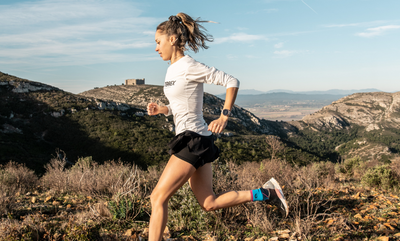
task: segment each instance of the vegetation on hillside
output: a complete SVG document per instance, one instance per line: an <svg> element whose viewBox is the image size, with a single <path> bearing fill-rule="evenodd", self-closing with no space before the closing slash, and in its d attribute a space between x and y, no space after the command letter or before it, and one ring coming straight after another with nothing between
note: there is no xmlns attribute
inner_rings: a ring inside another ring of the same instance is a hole
<svg viewBox="0 0 400 241"><path fill-rule="evenodd" d="M18 129L21 133L8 133L0 132L0 163L6 163L10 160L23 163L40 174L44 172L44 166L55 154L57 150L62 150L68 158L68 164L72 165L73 161L83 156L91 156L100 163L109 160L120 160L127 163L133 163L144 168L167 161L169 157L167 144L175 134L169 130L173 119L162 115L156 116L138 116L134 114L141 109L132 108L124 112L110 109L101 110L97 109L97 103L93 100L62 91L42 91L23 93L14 93L8 90L9 86L0 86L0 90L4 94L0 95L0 126L6 124ZM250 160L258 162L272 156L267 150L268 145L265 141L266 135L255 135L237 120L233 119L228 123L227 131L235 133L234 137L220 136L215 143L222 149L221 157L239 164ZM301 152L295 148L287 148L288 152L276 154L285 156L296 163L309 158L310 154ZM206 115L205 119L209 122L218 116ZM62 114L60 117L54 117Z"/></svg>

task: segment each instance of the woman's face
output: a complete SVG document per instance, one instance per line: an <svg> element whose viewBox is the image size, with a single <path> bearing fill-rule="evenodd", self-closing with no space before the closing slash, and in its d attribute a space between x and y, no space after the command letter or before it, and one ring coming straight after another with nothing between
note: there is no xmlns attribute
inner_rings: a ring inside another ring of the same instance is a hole
<svg viewBox="0 0 400 241"><path fill-rule="evenodd" d="M155 51L159 53L160 57L165 61L167 61L171 60L172 55L173 51L173 42L172 44L173 38L171 37L169 37L161 31L159 30L157 30L155 36L155 40L157 44Z"/></svg>

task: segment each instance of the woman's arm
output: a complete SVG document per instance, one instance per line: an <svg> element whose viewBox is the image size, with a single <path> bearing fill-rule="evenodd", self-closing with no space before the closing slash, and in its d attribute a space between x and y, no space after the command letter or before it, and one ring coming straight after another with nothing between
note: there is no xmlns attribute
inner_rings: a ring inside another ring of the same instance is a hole
<svg viewBox="0 0 400 241"><path fill-rule="evenodd" d="M208 127L208 130L214 133L221 133L224 128L226 127L228 120L228 116L224 116L221 111L221 116L217 119L211 122ZM232 108L236 98L238 90L238 88L234 87L226 89L226 94L225 101L223 109L228 109L230 112Z"/></svg>

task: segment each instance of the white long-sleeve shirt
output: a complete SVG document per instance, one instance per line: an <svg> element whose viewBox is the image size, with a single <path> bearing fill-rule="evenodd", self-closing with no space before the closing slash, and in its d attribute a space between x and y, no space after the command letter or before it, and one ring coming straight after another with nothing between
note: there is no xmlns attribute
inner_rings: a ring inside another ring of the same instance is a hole
<svg viewBox="0 0 400 241"><path fill-rule="evenodd" d="M175 126L176 135L177 135L187 130L192 131L204 136L208 136L212 134L208 129L208 126L203 117L202 109L203 105L203 96L204 92L203 87L203 83L220 85L227 88L236 87L238 88L240 83L237 79L232 76L220 71L213 67L209 67L203 64L198 62L191 57L186 55L170 66L169 67L165 79L164 88L164 92L169 101L168 110L168 115L173 115Z"/></svg>

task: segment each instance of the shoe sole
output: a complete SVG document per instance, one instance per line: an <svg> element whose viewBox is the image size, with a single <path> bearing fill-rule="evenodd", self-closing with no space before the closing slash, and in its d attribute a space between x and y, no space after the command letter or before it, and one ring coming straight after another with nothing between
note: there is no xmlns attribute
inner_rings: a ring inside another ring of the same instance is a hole
<svg viewBox="0 0 400 241"><path fill-rule="evenodd" d="M289 212L287 203L283 193L282 189L277 181L273 178L272 178L262 186L264 187L262 188L267 188L265 189L271 188L266 184L271 183L273 185L277 195L283 205L284 205L286 217L288 216L288 212Z"/></svg>

